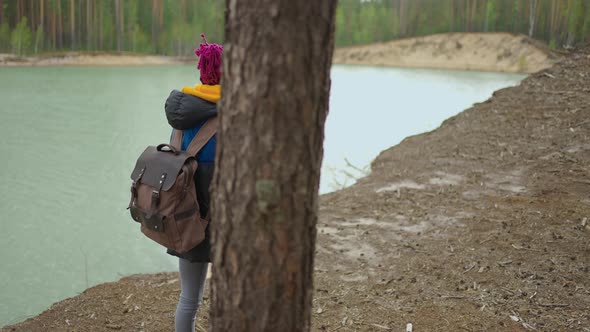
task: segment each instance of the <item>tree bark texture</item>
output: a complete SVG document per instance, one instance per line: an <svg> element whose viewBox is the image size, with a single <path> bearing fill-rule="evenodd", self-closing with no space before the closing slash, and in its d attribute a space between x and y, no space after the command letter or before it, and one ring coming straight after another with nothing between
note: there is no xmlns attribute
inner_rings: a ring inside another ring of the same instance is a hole
<svg viewBox="0 0 590 332"><path fill-rule="evenodd" d="M308 1L278 0L227 0L221 104L213 198L212 240L213 244L213 278L211 316L212 331L299 332L309 330L313 289L313 261L316 233L319 179L323 151L324 125L328 109L336 0Z"/></svg>
<svg viewBox="0 0 590 332"><path fill-rule="evenodd" d="M76 9L76 4L74 0L70 0L70 36L72 45L71 45L73 50L77 49L76 48L76 12L75 7Z"/></svg>
<svg viewBox="0 0 590 332"><path fill-rule="evenodd" d="M120 52L122 51L122 39L123 29L121 25L121 15L122 17L121 9L121 5L120 0L115 0L115 19L116 33L117 47L117 51Z"/></svg>
<svg viewBox="0 0 590 332"><path fill-rule="evenodd" d="M91 2L92 1L88 0L86 2L86 49L89 50L91 49L91 44L92 28L92 24L91 20L92 14Z"/></svg>
<svg viewBox="0 0 590 332"><path fill-rule="evenodd" d="M529 12L529 37L532 38L534 30L534 18L535 18L534 14L535 4L534 0L529 0L530 7Z"/></svg>

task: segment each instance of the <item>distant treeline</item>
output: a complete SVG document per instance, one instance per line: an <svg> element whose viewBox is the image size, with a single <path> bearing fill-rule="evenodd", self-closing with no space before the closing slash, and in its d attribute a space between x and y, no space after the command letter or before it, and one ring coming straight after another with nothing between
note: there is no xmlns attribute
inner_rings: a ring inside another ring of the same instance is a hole
<svg viewBox="0 0 590 332"><path fill-rule="evenodd" d="M175 55L191 55L194 48L198 46L200 33L205 32L209 41L221 42L223 33L223 20L225 1L219 0L0 0L0 52L9 52L19 54L35 54L45 52L68 51L118 51Z"/></svg>
<svg viewBox="0 0 590 332"><path fill-rule="evenodd" d="M224 0L0 0L0 51L19 54L36 54L44 52L69 51L119 51L176 55L190 55L199 42L199 34L204 31L211 41L221 42L223 38ZM385 41L397 38L417 36L447 32L505 32L522 33L547 42L551 47L556 48L589 42L590 36L590 0L340 0L336 16L336 46L343 46Z"/></svg>
<svg viewBox="0 0 590 332"><path fill-rule="evenodd" d="M546 42L554 48L574 45L581 42L588 43L590 36L590 0L382 0L339 0L337 15L336 44L342 46L384 41L402 37L409 37L448 32L504 32L521 33Z"/></svg>

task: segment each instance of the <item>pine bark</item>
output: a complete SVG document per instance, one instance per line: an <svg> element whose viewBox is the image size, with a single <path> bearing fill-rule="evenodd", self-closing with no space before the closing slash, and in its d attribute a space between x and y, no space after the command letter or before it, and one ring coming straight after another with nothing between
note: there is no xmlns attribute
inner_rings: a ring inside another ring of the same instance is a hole
<svg viewBox="0 0 590 332"><path fill-rule="evenodd" d="M213 331L299 332L309 331L313 288L313 259L315 246L319 180L323 149L324 125L328 109L336 0L308 1L276 0L227 0L226 19L220 124L218 135L216 174L214 179L212 236L213 244L213 278L211 316L210 323Z"/></svg>
<svg viewBox="0 0 590 332"><path fill-rule="evenodd" d="M62 10L61 1L57 1L57 26L58 48L61 49L64 47L63 32L63 23Z"/></svg>
<svg viewBox="0 0 590 332"><path fill-rule="evenodd" d="M120 0L115 0L115 19L116 35L117 47L117 51L120 52L122 51L122 33L123 35L122 29L123 31L121 24L121 4Z"/></svg>
<svg viewBox="0 0 590 332"><path fill-rule="evenodd" d="M75 5L74 0L70 0L70 28L71 46L72 50L76 50L76 40L75 19Z"/></svg>
<svg viewBox="0 0 590 332"><path fill-rule="evenodd" d="M529 37L531 38L533 37L535 20L535 0L529 0L529 6L530 4L529 13Z"/></svg>
<svg viewBox="0 0 590 332"><path fill-rule="evenodd" d="M158 45L160 29L159 21L158 16L159 18L158 10L159 12L159 1L157 0L152 0L151 32L152 38L152 45L154 49L154 50L157 54L159 50L159 45Z"/></svg>
<svg viewBox="0 0 590 332"><path fill-rule="evenodd" d="M407 33L407 0L400 0L399 7L399 15L400 15L399 19L400 23L400 33L402 37L406 37Z"/></svg>
<svg viewBox="0 0 590 332"><path fill-rule="evenodd" d="M91 42L92 28L91 21L92 13L91 2L90 0L86 0L86 48L88 52L91 48Z"/></svg>
<svg viewBox="0 0 590 332"><path fill-rule="evenodd" d="M41 28L43 32L43 35L46 36L45 21L45 10L44 6L45 0L40 0L40 6L39 21L39 25ZM45 44L45 37L43 38L41 38L41 49L44 50Z"/></svg>

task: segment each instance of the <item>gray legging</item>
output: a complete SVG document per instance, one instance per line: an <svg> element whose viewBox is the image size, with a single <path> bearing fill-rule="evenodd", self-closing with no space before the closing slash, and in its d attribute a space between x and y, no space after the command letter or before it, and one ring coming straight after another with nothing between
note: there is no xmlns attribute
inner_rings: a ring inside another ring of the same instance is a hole
<svg viewBox="0 0 590 332"><path fill-rule="evenodd" d="M181 292L176 311L175 322L176 332L194 332L195 328L195 319L196 313L203 298L205 282L209 263L192 263L185 259L179 258L179 267L181 283Z"/></svg>

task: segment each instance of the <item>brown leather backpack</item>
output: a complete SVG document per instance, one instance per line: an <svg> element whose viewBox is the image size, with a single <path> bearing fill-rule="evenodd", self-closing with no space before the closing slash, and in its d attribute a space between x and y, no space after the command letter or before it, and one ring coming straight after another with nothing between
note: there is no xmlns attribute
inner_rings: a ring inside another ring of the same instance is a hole
<svg viewBox="0 0 590 332"><path fill-rule="evenodd" d="M208 218L201 219L195 186L194 177L198 164L195 156L216 132L217 117L208 120L199 130L197 134L188 147L186 151L181 151L182 131L174 130L171 144L161 144L156 147L150 146L141 154L131 175L133 182L131 188L131 199L128 208L133 219L141 224L141 230L146 236L167 248L180 253L187 252L205 239L205 230L208 224Z"/></svg>

